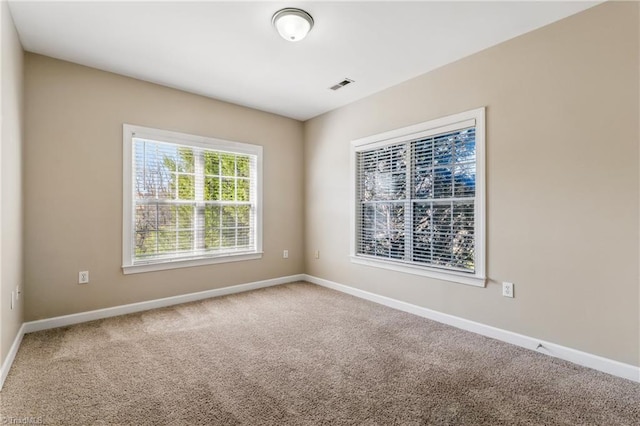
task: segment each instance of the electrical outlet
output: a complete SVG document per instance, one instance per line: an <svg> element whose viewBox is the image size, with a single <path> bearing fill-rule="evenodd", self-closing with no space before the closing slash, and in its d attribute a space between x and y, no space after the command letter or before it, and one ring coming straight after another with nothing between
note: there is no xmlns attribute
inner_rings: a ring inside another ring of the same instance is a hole
<svg viewBox="0 0 640 426"><path fill-rule="evenodd" d="M283 253L283 258L286 259L289 257L289 253L288 250L284 250Z"/></svg>
<svg viewBox="0 0 640 426"><path fill-rule="evenodd" d="M89 283L89 271L80 271L79 274L78 280L78 284L84 284Z"/></svg>
<svg viewBox="0 0 640 426"><path fill-rule="evenodd" d="M20 286L21 285L17 285L16 288L15 293L16 291L16 300L19 300L20 298L21 291Z"/></svg>
<svg viewBox="0 0 640 426"><path fill-rule="evenodd" d="M319 259L320 258L320 254L319 250L316 250L314 254L315 259Z"/></svg>
<svg viewBox="0 0 640 426"><path fill-rule="evenodd" d="M514 296L514 284L510 282L503 282L502 285L502 295L505 297L513 298Z"/></svg>

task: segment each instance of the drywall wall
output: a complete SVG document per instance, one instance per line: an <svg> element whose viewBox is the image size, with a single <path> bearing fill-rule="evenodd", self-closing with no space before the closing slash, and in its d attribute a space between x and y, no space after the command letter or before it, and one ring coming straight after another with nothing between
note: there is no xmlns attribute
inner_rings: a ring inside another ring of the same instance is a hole
<svg viewBox="0 0 640 426"><path fill-rule="evenodd" d="M305 123L305 222L306 270L307 274L634 365L639 365L639 273L638 222L639 212L638 3L609 2L431 72ZM349 261L350 140L475 108L487 106L487 268L490 281L484 289L353 264ZM501 297L500 281L515 282L515 299ZM320 258L315 260L313 251L320 250Z"/></svg>
<svg viewBox="0 0 640 426"><path fill-rule="evenodd" d="M22 287L23 269L22 220L22 163L23 129L23 52L7 3L3 0L0 4L1 72L1 110L0 177L0 314L1 321L0 330L0 366L3 363L23 321L23 296L14 300L14 306L11 310L12 293L18 286Z"/></svg>
<svg viewBox="0 0 640 426"><path fill-rule="evenodd" d="M302 241L303 221L302 123L297 121L38 55L29 53L25 57L25 278L26 293L25 320L33 320L302 273L303 269ZM263 259L127 275L122 274L122 123L132 124L259 145L263 146L264 206ZM78 285L78 271L90 271L90 284ZM289 259L283 259L281 252L289 249Z"/></svg>

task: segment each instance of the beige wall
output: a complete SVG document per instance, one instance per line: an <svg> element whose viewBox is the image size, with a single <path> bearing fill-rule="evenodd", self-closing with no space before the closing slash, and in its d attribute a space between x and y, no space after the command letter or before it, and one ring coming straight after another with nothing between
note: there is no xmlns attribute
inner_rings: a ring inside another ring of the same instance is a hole
<svg viewBox="0 0 640 426"><path fill-rule="evenodd" d="M25 320L33 320L296 274L303 273L302 235L303 222L302 122L217 101L121 76L29 53L25 60L25 271L26 303ZM122 123L127 123L262 145L264 149L264 257L259 260L128 275L122 273ZM77 285L80 270L90 270L90 284ZM289 259L282 259L282 249L289 249Z"/></svg>
<svg viewBox="0 0 640 426"><path fill-rule="evenodd" d="M23 321L23 297L17 300L12 311L11 306L11 294L18 286L22 286L22 222L22 179L23 101L23 53L6 1L0 2L1 40L1 111L0 176L0 324L0 365L3 363Z"/></svg>
<svg viewBox="0 0 640 426"><path fill-rule="evenodd" d="M306 219L306 271L311 275L634 365L640 365L639 354L639 113L638 102L639 24L638 3L607 3L479 53L307 122L305 127ZM478 288L352 264L349 260L349 140L475 108L487 106L487 206L488 287ZM515 282L515 299L501 297L500 281ZM312 258L315 249L321 252L320 260Z"/></svg>

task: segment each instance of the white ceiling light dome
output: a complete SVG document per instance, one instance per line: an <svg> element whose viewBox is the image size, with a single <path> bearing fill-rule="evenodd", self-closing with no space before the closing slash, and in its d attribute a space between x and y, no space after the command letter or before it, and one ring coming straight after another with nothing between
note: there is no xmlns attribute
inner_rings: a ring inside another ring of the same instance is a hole
<svg viewBox="0 0 640 426"><path fill-rule="evenodd" d="M310 14L303 10L295 8L284 8L275 13L272 18L272 23L280 35L286 40L294 42L304 39L308 33L313 27L314 21Z"/></svg>

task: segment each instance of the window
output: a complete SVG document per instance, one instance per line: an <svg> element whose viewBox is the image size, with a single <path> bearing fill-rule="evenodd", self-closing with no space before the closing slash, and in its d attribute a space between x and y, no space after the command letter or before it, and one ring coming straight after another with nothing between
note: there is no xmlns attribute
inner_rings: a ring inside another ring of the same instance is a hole
<svg viewBox="0 0 640 426"><path fill-rule="evenodd" d="M353 262L484 287L485 278L484 265L484 108L470 111L361 139L352 142L352 168L354 199L352 222L351 253Z"/></svg>
<svg viewBox="0 0 640 426"><path fill-rule="evenodd" d="M123 214L123 273L132 273L261 258L261 183L262 147L258 146L129 125L125 124L123 128L124 161Z"/></svg>

